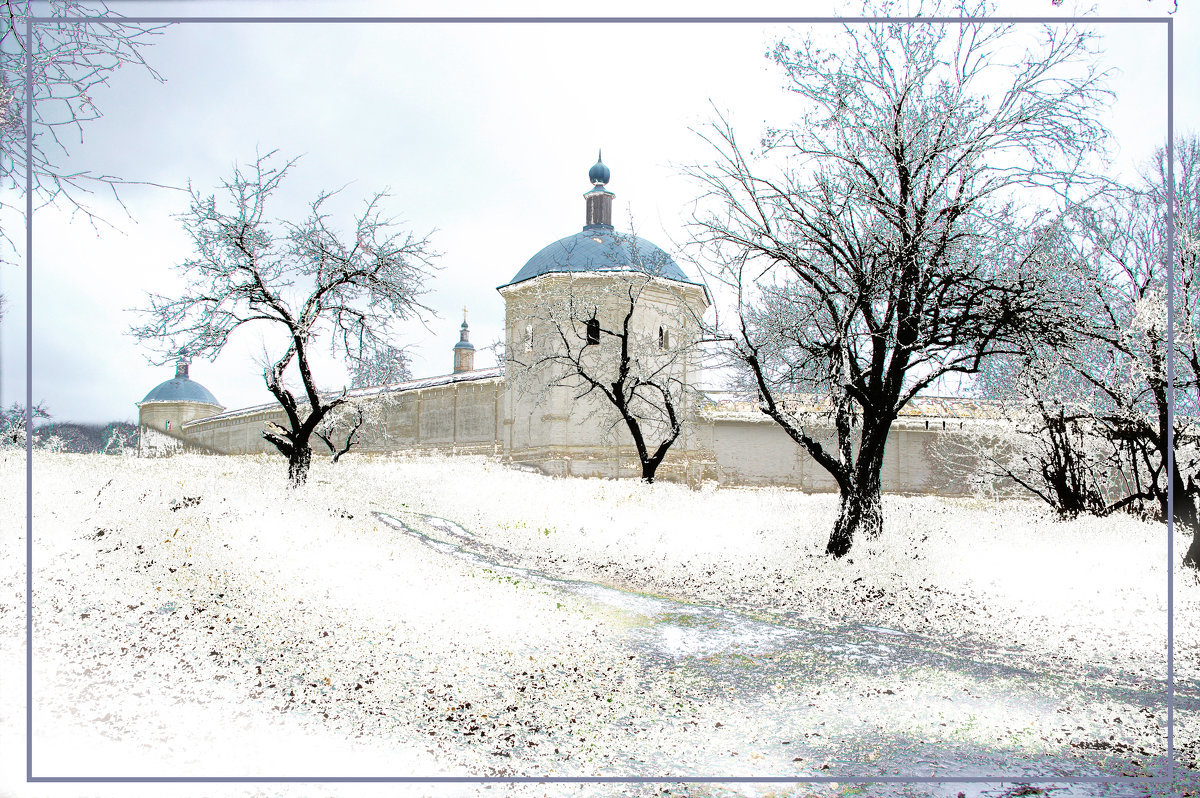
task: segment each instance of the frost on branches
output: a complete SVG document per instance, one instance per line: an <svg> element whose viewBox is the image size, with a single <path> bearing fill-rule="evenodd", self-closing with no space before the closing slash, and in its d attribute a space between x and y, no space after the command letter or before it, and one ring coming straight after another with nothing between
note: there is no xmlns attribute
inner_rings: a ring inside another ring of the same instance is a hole
<svg viewBox="0 0 1200 798"><path fill-rule="evenodd" d="M99 187L110 189L120 203L116 190L126 180L62 165L68 155L67 144L73 137L82 142L85 127L103 115L92 97L121 67L132 65L145 70L154 80L163 80L147 62L142 53L164 26L126 23L103 3L50 0L36 8L37 16L91 18L90 22L39 22L32 26L27 40L26 20L32 13L31 3L16 0L2 0L0 11L5 23L0 28L0 49L3 53L0 70L0 189L12 190L14 199L28 189L38 206L59 202L84 216L93 226L104 223L89 207L85 197ZM26 149L26 66L32 69L32 123L30 147ZM24 201L9 202L7 193L0 194L0 213L24 214ZM7 249L14 245L8 229L0 227L0 238ZM25 187L27 169L33 182ZM6 253L0 249L0 263Z"/></svg>
<svg viewBox="0 0 1200 798"><path fill-rule="evenodd" d="M236 329L249 324L274 333L273 352L264 368L264 382L285 412L285 425L272 424L262 435L288 458L288 475L294 486L305 482L311 462L311 439L328 415L347 403L346 393L321 393L311 366L312 347L326 343L353 366L395 348L385 339L390 324L420 317L427 309L419 301L436 256L427 239L399 229L384 213L387 193L374 193L353 218L351 234L344 236L332 224L329 207L338 192L322 192L311 202L308 215L299 222L268 218L267 205L296 161L279 164L270 152L222 183L221 198L191 189L191 208L180 216L195 249L194 256L177 267L187 287L180 297L151 295L140 326L130 332L156 352L161 363L181 352L215 359Z"/></svg>
<svg viewBox="0 0 1200 798"><path fill-rule="evenodd" d="M803 121L791 128L766 131L761 152L746 152L723 116L700 134L713 146L713 161L690 169L704 191L693 227L695 260L706 265L724 317L717 329L731 364L743 370L759 397L763 411L836 480L842 505L825 550L834 557L846 556L859 532L873 538L882 531L881 471L888 433L902 408L921 391L945 380L973 376L990 357L1017 351L1028 336L1052 343L1063 336L1067 304L1043 292L1025 257L1039 245L1030 231L1069 187L1088 183L1077 167L1106 135L1095 117L1106 92L1094 65L1094 34L1069 26L1048 26L1015 66L999 55L1020 33L1009 25L964 24L846 25L833 48L779 41L769 56L784 72ZM818 439L779 400L786 395L810 395L826 407L837 437L831 445ZM977 6L962 2L946 13L971 17Z"/></svg>
<svg viewBox="0 0 1200 798"><path fill-rule="evenodd" d="M350 370L350 388L363 388L394 384L413 379L409 356L405 350L391 345L385 342L351 365Z"/></svg>
<svg viewBox="0 0 1200 798"><path fill-rule="evenodd" d="M1115 188L1072 209L1053 248L1045 278L1073 287L1074 316L1081 321L1065 346L1052 347L1029 340L1022 355L996 371L1015 375L1016 387L992 383L996 395L1018 396L1025 403L1042 401L1049 415L1060 414L1089 448L1107 452L1099 461L1093 461L1080 449L1062 448L1054 454L1065 462L1061 468L1090 471L1095 482L1107 477L1112 492L1085 502L1082 511L1104 513L1128 507L1165 521L1173 504L1173 520L1193 537L1184 562L1200 567L1200 361L1197 332L1200 328L1200 140L1193 136L1175 142L1173 166L1164 150L1157 153L1140 186ZM1056 399L1047 386L1073 386L1071 400ZM1046 446L1048 428L1040 430L1041 439L1027 443L1027 452ZM1175 214L1169 214L1168 179L1174 179ZM1173 242L1174 269L1167 269Z"/></svg>
<svg viewBox="0 0 1200 798"><path fill-rule="evenodd" d="M28 423L31 418L35 425L38 420L50 420L50 414L42 402L36 403L27 413L26 406L15 402L7 408L0 411L0 446L7 447L22 448L26 447Z"/></svg>
<svg viewBox="0 0 1200 798"><path fill-rule="evenodd" d="M325 415L313 432L329 451L331 460L335 463L353 448L380 442L384 438L387 409L397 401L393 395L384 392L361 397L347 397L344 402Z"/></svg>

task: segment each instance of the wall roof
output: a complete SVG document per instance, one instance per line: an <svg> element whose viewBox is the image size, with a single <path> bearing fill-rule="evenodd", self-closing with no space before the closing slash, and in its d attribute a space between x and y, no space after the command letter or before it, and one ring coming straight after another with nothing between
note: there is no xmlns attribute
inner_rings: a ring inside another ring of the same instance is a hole
<svg viewBox="0 0 1200 798"><path fill-rule="evenodd" d="M1006 418L1005 412L1009 406L999 400L953 397L919 396L912 399L899 413L901 419L926 419L997 420ZM707 401L702 407L702 412L710 418L724 420L755 421L771 421L760 409L757 401L725 392L709 392L706 397ZM826 413L831 410L828 401L809 395L794 395L776 399L788 412L809 413Z"/></svg>
<svg viewBox="0 0 1200 798"><path fill-rule="evenodd" d="M500 367L486 368L427 378L412 380L386 385L347 390L345 395L351 399L362 398L376 395L391 394L459 382L469 382L500 379L502 375ZM217 420L229 419L268 411L279 410L281 406L277 402L273 402L212 415L190 421L188 425ZM340 395L341 391L322 394L326 398L333 398Z"/></svg>

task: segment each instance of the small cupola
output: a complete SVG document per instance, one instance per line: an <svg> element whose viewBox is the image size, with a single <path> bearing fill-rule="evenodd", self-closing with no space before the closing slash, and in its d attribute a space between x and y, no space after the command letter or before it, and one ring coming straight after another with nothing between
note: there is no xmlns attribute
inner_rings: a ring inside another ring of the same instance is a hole
<svg viewBox="0 0 1200 798"><path fill-rule="evenodd" d="M473 361L475 349L469 340L469 327L467 321L467 308L463 307L464 319L460 329L460 341L454 345L454 364L453 373L458 373L470 371L474 369Z"/></svg>
<svg viewBox="0 0 1200 798"><path fill-rule="evenodd" d="M589 169L588 177L594 187L584 195L586 203L586 216L585 231L594 228L611 231L613 227L612 222L612 202L615 195L605 187L611 176L610 168L602 162L602 150L598 155L598 161Z"/></svg>

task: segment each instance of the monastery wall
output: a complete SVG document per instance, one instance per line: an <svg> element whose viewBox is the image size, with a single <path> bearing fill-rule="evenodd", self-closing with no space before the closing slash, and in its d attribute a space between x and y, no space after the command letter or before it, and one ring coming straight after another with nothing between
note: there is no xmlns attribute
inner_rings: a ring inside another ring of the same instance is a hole
<svg viewBox="0 0 1200 798"><path fill-rule="evenodd" d="M505 351L510 363L507 383L499 368L470 370L474 352L465 315L454 349L455 374L348 392L365 407L365 422L352 452L440 452L488 454L555 475L638 478L642 469L629 432L598 392L581 397L583 383L560 372L563 341L573 342L571 354L587 367L619 362L621 331L630 321L624 345L641 367L694 388L703 380L696 342L711 299L703 286L691 281L665 251L643 238L617 233L612 225L612 192L606 188L612 171L599 160L587 173L591 189L585 195L585 227L541 249L499 291L505 302ZM702 405L681 409L685 427L656 473L658 479L696 484L707 480L730 485L781 485L814 492L836 490L833 479L753 403L708 393ZM187 354L181 351L174 379L159 384L140 403L139 452L147 455L197 451L225 454L276 453L262 435L271 421L284 426L284 412L275 403L224 413L213 394L189 377ZM959 494L969 492L976 465L970 447L953 445L971 433L971 422L995 416L995 409L970 400L929 397L914 400L889 433L882 478L888 492ZM316 437L311 442L317 458L328 453ZM647 430L648 446L657 446L659 432ZM949 451L961 452L960 459L947 464Z"/></svg>
<svg viewBox="0 0 1200 798"><path fill-rule="evenodd" d="M426 380L388 390L350 394L371 403L373 417L364 427L354 452L444 452L497 455L555 476L640 478L640 462L626 427L602 412L567 412L569 397L543 396L539 405L513 402L497 369ZM817 493L837 490L832 477L767 416L751 412L717 413L704 412L690 420L657 472L657 479L694 484L710 480L727 485L780 485ZM883 473L884 490L892 493L960 495L970 492L974 463L948 464L933 451L942 436L971 434L958 419L901 418L894 424L887 444ZM269 422L284 423L283 410L274 404L189 421L168 431L144 417L140 442L144 456L185 451L224 454L277 453L274 446L261 437ZM832 430L815 435L825 445L832 446ZM314 455L326 455L324 443L313 438Z"/></svg>
<svg viewBox="0 0 1200 798"><path fill-rule="evenodd" d="M361 444L352 451L375 452L404 450L491 453L498 451L498 421L501 410L500 377L496 376L468 379L455 375L440 382L434 380L418 381L414 387L374 393L368 397L378 420L364 425ZM261 436L270 421L283 425L286 416L278 405L266 405L191 421L183 425L183 440L173 447L224 454L276 453L277 449ZM327 454L325 444L314 437L312 443L315 457ZM366 392L350 392L351 398L364 398Z"/></svg>
<svg viewBox="0 0 1200 798"><path fill-rule="evenodd" d="M807 492L836 491L837 487L831 475L821 466L777 424L764 415L760 418L714 418L701 428L701 436L708 436L708 447L711 452L713 478L723 485L786 485L798 487ZM971 477L975 470L973 463L946 464L934 451L942 436L970 434L959 420L902 420L894 423L888 438L882 474L883 488L886 492L912 494L962 495L971 491ZM822 434L818 429L814 437L825 447L834 449L833 431L829 429Z"/></svg>
<svg viewBox="0 0 1200 798"><path fill-rule="evenodd" d="M383 394L376 400L383 403L383 422L379 427L380 432L364 440L363 451L389 451L406 450L429 451L453 451L461 453L496 453L498 449L498 433L501 410L501 381L498 376L486 379L456 382Z"/></svg>

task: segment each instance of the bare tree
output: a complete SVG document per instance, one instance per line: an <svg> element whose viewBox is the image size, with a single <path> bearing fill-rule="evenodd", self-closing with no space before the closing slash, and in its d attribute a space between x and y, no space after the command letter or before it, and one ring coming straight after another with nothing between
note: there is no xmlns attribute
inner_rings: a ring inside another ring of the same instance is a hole
<svg viewBox="0 0 1200 798"><path fill-rule="evenodd" d="M347 394L344 402L323 417L313 433L329 449L332 462L337 463L341 457L355 447L363 444L369 430L382 424L388 399L384 393L354 396ZM360 389L393 384L412 379L409 356L405 350L384 342L371 350L350 368L350 389Z"/></svg>
<svg viewBox="0 0 1200 798"><path fill-rule="evenodd" d="M1200 312L1200 138L1190 136L1174 143L1175 216L1168 214L1169 164L1165 150L1160 150L1140 187L1111 192L1106 198L1075 209L1076 247L1059 266L1080 286L1080 306L1088 322L1083 344L1060 354L1059 361L1094 394L1093 413L1106 435L1126 453L1122 466L1131 478L1130 501L1147 502L1154 516L1166 520L1173 497L1174 520L1194 536L1184 562L1200 569ZM1173 222L1175 240L1173 269L1168 270L1168 250ZM1174 349L1171 353L1169 319L1174 321ZM1168 375L1168 359L1174 359L1174 374ZM1174 286L1168 286L1168 273L1174 277Z"/></svg>
<svg viewBox="0 0 1200 798"><path fill-rule="evenodd" d="M372 429L378 429L383 425L387 407L392 403L389 394L382 392L364 393L360 390L353 394L348 393L343 403L323 417L313 432L330 451L331 461L337 463L344 454L365 443ZM381 342L364 354L360 360L350 365L350 389L364 389L395 384L412 379L410 358L404 348Z"/></svg>
<svg viewBox="0 0 1200 798"><path fill-rule="evenodd" d="M659 466L683 431L685 418L694 396L689 380L689 366L696 353L698 321L672 282L641 271L602 272L545 276L540 290L531 299L529 338L523 351L507 352L508 376L523 391L565 387L573 391L575 402L598 397L593 412L611 419L610 431L625 426L639 458L642 480L652 484Z"/></svg>
<svg viewBox="0 0 1200 798"><path fill-rule="evenodd" d="M410 358L405 350L384 342L367 353L359 362L352 364L350 371L350 388L362 388L393 384L412 379Z"/></svg>
<svg viewBox="0 0 1200 798"><path fill-rule="evenodd" d="M0 188L18 198L22 190L30 192L39 206L61 201L96 225L102 221L83 199L97 188L108 188L119 202L116 187L124 182L121 178L64 165L72 137L82 141L85 127L102 116L92 96L122 66L137 66L161 82L161 76L144 60L143 51L163 26L126 23L101 2L77 2L73 0L46 0L37 16L87 18L87 21L35 22L27 38L26 21L34 15L29 0L2 0L0 27ZM27 64L32 68L33 109L30 148L26 148L26 90ZM24 203L0 200L0 210L24 214ZM6 246L14 245L9 231L0 230ZM27 167L32 173L32 185L25 186Z"/></svg>
<svg viewBox="0 0 1200 798"><path fill-rule="evenodd" d="M326 445L330 452L332 462L337 463L343 455L360 442L362 430L367 421L363 403L347 401L326 414L314 430L314 434Z"/></svg>
<svg viewBox="0 0 1200 798"><path fill-rule="evenodd" d="M299 223L267 219L266 206L296 160L275 167L272 152L222 183L225 203L191 190L191 207L181 217L197 254L177 267L188 285L181 297L150 296L144 324L131 328L131 335L155 348L163 363L183 350L194 356L217 357L235 330L247 324L265 325L280 333L279 354L264 369L265 384L284 410L286 425L275 424L262 435L288 458L288 475L295 486L304 483L311 463L311 437L326 415L346 402L346 394L322 394L312 372L310 355L324 333L328 333L331 350L354 364L387 346L384 336L388 324L420 316L426 309L419 301L435 257L427 240L396 229L394 222L382 216L386 193L375 193L355 217L351 234L343 238L331 225L326 205L337 192L322 192L310 205L309 216ZM296 390L284 378L293 367L301 385Z"/></svg>
<svg viewBox="0 0 1200 798"><path fill-rule="evenodd" d="M51 417L43 402L39 402L27 409L24 405L15 402L7 408L0 411L0 447L26 447L27 429L39 420L49 420Z"/></svg>
<svg viewBox="0 0 1200 798"><path fill-rule="evenodd" d="M847 24L834 51L806 42L798 50L781 41L771 55L806 108L803 124L767 133L761 158L745 154L723 117L701 134L715 147L716 162L690 170L707 191L694 227L697 254L735 312L724 332L731 358L747 371L765 412L834 477L842 505L826 551L837 558L848 553L859 530L872 537L882 532L881 470L888 433L900 410L920 391L953 375L971 375L992 355L1016 351L1023 336L1053 342L1063 337L1067 304L1042 293L1027 259L1038 243L1019 231L1039 228L1012 202L1020 192L1064 192L1077 179L1080 161L1104 136L1093 114L1104 91L1092 57L1092 34L1070 26L1049 27L1016 64L1002 54L1013 32L1004 24ZM779 399L791 393L819 395L835 439L824 443L803 417L788 412Z"/></svg>
<svg viewBox="0 0 1200 798"><path fill-rule="evenodd" d="M1173 388L1168 381L1168 182L1166 152L1160 151L1138 188L1114 187L1071 210L1051 252L1043 279L1072 286L1076 318L1083 320L1068 347L1052 347L1030 339L1022 356L994 362L984 370L983 388L993 395L1018 400L1024 417L1016 424L1019 456L1005 460L1007 474L1063 513L1086 512L1103 515L1118 509L1132 509L1165 521L1173 493L1174 519L1194 536L1184 562L1195 567L1200 559L1197 524L1200 499L1200 428L1196 425L1200 398L1200 355L1196 341L1200 327L1200 277L1197 273L1200 243L1200 140L1193 136L1176 141L1175 187L1174 342Z"/></svg>
<svg viewBox="0 0 1200 798"><path fill-rule="evenodd" d="M1048 503L1061 518L1072 518L1082 514L1104 515L1136 504L1126 470L1122 469L1124 451L1106 435L1086 397L1079 399L1066 369L1057 367L1057 359L1041 361L1031 357L1021 362L995 358L981 376L1001 372L1010 385L999 391L985 384L984 395L997 401L998 417L960 434L939 437L930 448L931 457L945 470L972 472L972 478L982 493L997 496L1023 489ZM1067 391L1058 390L1066 382Z"/></svg>
<svg viewBox="0 0 1200 798"><path fill-rule="evenodd" d="M1020 344L1020 355L994 356L984 361L973 383L976 391L1004 407L1003 420L985 434L946 439L935 444L936 456L955 457L968 450L980 475L1006 480L1048 502L1062 518L1074 517L1082 513L1104 516L1117 510L1135 508L1145 496L1138 487L1136 469L1129 469L1131 451L1126 442L1113 437L1097 416L1107 400L1090 382L1080 379L1071 363L1102 361L1110 356L1111 346L1091 335L1089 320L1101 309L1086 279L1081 281L1076 262L1080 254L1075 229L1069 214L1038 232L1039 249L1027 260L1039 273L1038 282L1053 295L1070 303L1073 319L1071 340L1052 345L1031 335ZM1088 203L1103 201L1098 193Z"/></svg>
<svg viewBox="0 0 1200 798"><path fill-rule="evenodd" d="M124 456L137 456L137 429L136 425L123 422L114 422L107 425L104 430L100 449L100 453Z"/></svg>
<svg viewBox="0 0 1200 798"><path fill-rule="evenodd" d="M360 447L381 431L385 420L386 411L392 401L387 393L372 393L364 395L348 395L343 403L325 415L313 432L328 448L332 462L337 463L341 457L355 447Z"/></svg>

